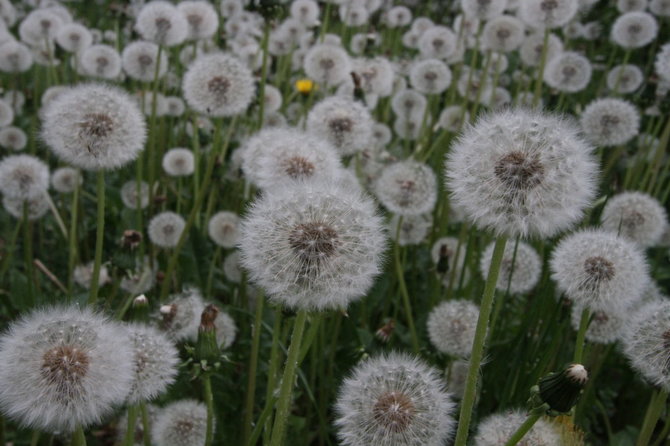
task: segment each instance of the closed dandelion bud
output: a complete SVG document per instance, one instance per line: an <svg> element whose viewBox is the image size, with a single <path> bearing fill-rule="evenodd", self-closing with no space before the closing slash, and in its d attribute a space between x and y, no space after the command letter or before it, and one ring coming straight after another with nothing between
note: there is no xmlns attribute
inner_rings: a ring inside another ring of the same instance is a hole
<svg viewBox="0 0 670 446"><path fill-rule="evenodd" d="M306 52L303 67L307 76L317 83L326 87L335 86L347 80L352 67L350 58L345 50L338 46L330 44L323 43L315 45Z"/></svg>
<svg viewBox="0 0 670 446"><path fill-rule="evenodd" d="M498 280L496 284L496 288L501 291L507 291L509 282L509 291L512 293L527 293L536 285L539 279L542 268L542 263L540 258L534 248L524 242L520 241L517 243L508 243L505 248ZM490 243L483 252L480 259L480 271L485 279L488 275L495 243Z"/></svg>
<svg viewBox="0 0 670 446"><path fill-rule="evenodd" d="M605 206L601 215L601 224L602 228L618 234L645 247L656 246L661 239L667 223L667 214L660 202L650 195L640 192L630 191L621 193L612 197Z"/></svg>
<svg viewBox="0 0 670 446"><path fill-rule="evenodd" d="M49 170L47 165L39 159L31 155L11 155L3 158L0 162L0 192L6 196L16 199L27 200L38 198L46 193L49 186Z"/></svg>
<svg viewBox="0 0 670 446"><path fill-rule="evenodd" d="M133 319L143 321L147 320L149 313L149 301L147 297L143 294L142 294L134 298L132 303Z"/></svg>
<svg viewBox="0 0 670 446"><path fill-rule="evenodd" d="M190 107L199 112L215 117L233 116L244 112L248 107L255 93L253 77L252 73L243 63L233 56L225 53L217 53L199 56L189 67L183 78L182 88L184 93L184 98Z"/></svg>
<svg viewBox="0 0 670 446"><path fill-rule="evenodd" d="M164 248L172 248L176 247L186 224L185 220L180 215L173 212L166 211L155 215L150 221L148 227L148 235L151 242L157 246Z"/></svg>
<svg viewBox="0 0 670 446"><path fill-rule="evenodd" d="M110 169L120 167L135 159L143 148L146 137L146 124L138 106L128 94L118 88L100 84L84 84L73 87L59 95L45 110L42 131L42 138L58 157L76 167L88 170Z"/></svg>
<svg viewBox="0 0 670 446"><path fill-rule="evenodd" d="M153 423L151 429L151 434L154 444L165 446L191 446L205 444L207 421L207 409L204 404L194 400L181 400L172 403L159 410Z"/></svg>
<svg viewBox="0 0 670 446"><path fill-rule="evenodd" d="M135 28L144 39L168 47L180 44L186 39L188 31L188 25L183 13L167 1L154 0L144 5L140 11L136 19Z"/></svg>
<svg viewBox="0 0 670 446"><path fill-rule="evenodd" d="M524 411L517 409L513 409L487 416L480 421L474 439L474 446L497 446L504 445L523 423L527 419L527 415ZM564 446L560 433L553 424L543 419L539 419L533 426L524 436L518 444L522 446Z"/></svg>
<svg viewBox="0 0 670 446"><path fill-rule="evenodd" d="M214 366L220 361L221 353L219 345L217 341L215 321L219 313L218 308L210 303L204 309L201 315L201 321L198 330L198 336L196 346L196 358L202 365L205 370L209 367Z"/></svg>
<svg viewBox="0 0 670 446"><path fill-rule="evenodd" d="M21 151L26 147L28 139L26 134L21 128L17 127L10 126L0 129L0 146L12 150L17 151Z"/></svg>
<svg viewBox="0 0 670 446"><path fill-rule="evenodd" d="M625 144L638 134L640 123L640 114L636 107L628 101L616 98L601 98L593 101L587 105L582 114L580 119L580 123L584 133L591 142L596 145L606 147Z"/></svg>
<svg viewBox="0 0 670 446"><path fill-rule="evenodd" d="M415 215L427 213L432 211L437 198L437 181L434 173L428 165L411 160L407 160L392 164L384 169L375 184L375 194L383 205L390 211L399 215Z"/></svg>
<svg viewBox="0 0 670 446"><path fill-rule="evenodd" d="M307 116L307 130L314 135L325 139L335 146L341 156L351 155L364 149L371 141L373 121L369 111L359 102L333 96L325 99L316 104Z"/></svg>
<svg viewBox="0 0 670 446"><path fill-rule="evenodd" d="M428 317L427 325L430 342L437 350L448 355L456 357L467 358L470 356L478 318L479 316L479 308L472 302L458 299L444 302L432 309Z"/></svg>
<svg viewBox="0 0 670 446"><path fill-rule="evenodd" d="M129 324L127 328L134 356L135 372L131 389L128 396L128 403L135 404L145 401L149 401L164 393L169 385L174 381L178 371L179 356L177 348L169 338L155 328L144 324Z"/></svg>
<svg viewBox="0 0 670 446"><path fill-rule="evenodd" d="M542 402L548 405L550 410L561 413L568 412L577 402L588 380L588 373L584 366L580 364L571 364L563 370L559 372L554 372L547 375L540 379L538 384L539 390L539 397Z"/></svg>
<svg viewBox="0 0 670 446"><path fill-rule="evenodd" d="M187 340L196 341L202 313L205 307L200 291L194 288L187 288L183 292L171 296L169 302L160 307L158 316L160 320L159 325L161 329L168 333L169 336L176 341Z"/></svg>
<svg viewBox="0 0 670 446"><path fill-rule="evenodd" d="M133 379L133 354L126 332L122 327L106 318L87 309L53 307L35 311L11 325L9 331L0 338L0 406L5 414L25 427L48 431L72 431L78 426L85 427L98 422L126 399Z"/></svg>
<svg viewBox="0 0 670 446"><path fill-rule="evenodd" d="M455 422L452 416L455 406L448 393L444 391L443 381L439 376L437 371L413 356L397 353L392 353L387 355L374 357L358 364L349 378L343 381L335 407L337 432L341 445L354 446L372 445L387 446L407 446L414 445L435 446L442 445L452 434Z"/></svg>
<svg viewBox="0 0 670 446"><path fill-rule="evenodd" d="M520 3L519 12L520 18L530 26L538 28L554 28L562 26L568 23L575 15L578 9L578 0L525 0Z"/></svg>
<svg viewBox="0 0 670 446"><path fill-rule="evenodd" d="M557 282L558 289L580 306L587 306L593 311L601 309L605 311L624 310L633 303L640 299L649 283L648 268L643 254L637 245L611 232L600 230L581 230L570 235L561 240L553 252L550 264L553 279Z"/></svg>
<svg viewBox="0 0 670 446"><path fill-rule="evenodd" d="M594 199L597 176L597 164L592 154L593 148L582 139L576 127L564 118L537 111L518 109L500 111L482 117L461 136L449 152L446 163L446 185L451 192L452 202L480 227L511 236L550 237L569 228L582 218L583 210Z"/></svg>
<svg viewBox="0 0 670 446"><path fill-rule="evenodd" d="M591 79L592 73L592 66L589 60L580 54L571 51L567 51L557 55L548 61L544 74L544 81L551 87L561 92L572 93L580 91L586 88Z"/></svg>
<svg viewBox="0 0 670 446"><path fill-rule="evenodd" d="M324 182L306 184L274 191L263 195L253 204L242 223L239 240L243 266L249 271L251 280L264 288L271 299L292 308L318 310L347 308L348 303L361 297L368 291L380 269L385 242L383 224L376 212L374 202L356 186Z"/></svg>
<svg viewBox="0 0 670 446"><path fill-rule="evenodd" d="M657 22L653 15L642 11L626 12L618 17L612 26L611 31L611 39L620 46L626 49L633 49L645 46L652 42L657 36L659 27Z"/></svg>

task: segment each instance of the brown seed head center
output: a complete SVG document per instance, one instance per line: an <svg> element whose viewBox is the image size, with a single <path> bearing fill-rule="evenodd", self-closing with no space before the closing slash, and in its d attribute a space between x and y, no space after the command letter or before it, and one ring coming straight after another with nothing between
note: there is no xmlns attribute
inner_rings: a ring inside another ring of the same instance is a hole
<svg viewBox="0 0 670 446"><path fill-rule="evenodd" d="M584 263L584 269L587 274L593 281L598 282L607 281L613 278L615 274L615 269L613 264L608 260L600 256L594 256L586 259Z"/></svg>
<svg viewBox="0 0 670 446"><path fill-rule="evenodd" d="M207 86L209 91L213 94L219 97L225 97L225 96L230 88L231 84L229 79L220 76L216 76L209 80Z"/></svg>
<svg viewBox="0 0 670 446"><path fill-rule="evenodd" d="M542 2L540 6L542 11L550 12L558 8L558 1L556 0L546 0Z"/></svg>
<svg viewBox="0 0 670 446"><path fill-rule="evenodd" d="M84 116L84 120L80 125L81 133L88 137L99 138L103 138L108 136L113 131L114 123L112 119L109 115L101 113L91 113Z"/></svg>
<svg viewBox="0 0 670 446"><path fill-rule="evenodd" d="M411 399L403 393L392 391L381 395L373 407L373 415L376 422L387 430L396 433L404 432L411 424L416 411L415 406Z"/></svg>
<svg viewBox="0 0 670 446"><path fill-rule="evenodd" d="M89 365L89 357L85 352L70 345L62 345L46 351L43 357L43 362L41 371L42 376L50 381L60 382L75 383L82 379L87 373Z"/></svg>
<svg viewBox="0 0 670 446"><path fill-rule="evenodd" d="M289 236L289 243L291 247L299 256L302 260L309 261L315 261L332 256L336 251L338 243L338 234L334 229L325 223L321 222L313 222L300 224L294 227Z"/></svg>
<svg viewBox="0 0 670 446"><path fill-rule="evenodd" d="M312 162L301 156L294 156L284 161L284 169L287 175L288 175L292 178L310 177L313 175L315 168L314 164Z"/></svg>
<svg viewBox="0 0 670 446"><path fill-rule="evenodd" d="M507 186L513 189L520 190L528 190L537 186L542 182L544 175L544 167L540 161L534 157L530 157L523 153L518 151L513 151L499 159L494 168L495 175Z"/></svg>
<svg viewBox="0 0 670 446"><path fill-rule="evenodd" d="M335 66L335 62L331 59L327 58L325 59L321 59L319 62L320 67L324 70L326 71L330 70Z"/></svg>
<svg viewBox="0 0 670 446"><path fill-rule="evenodd" d="M203 19L202 15L198 14L191 14L187 16L187 19L191 27L195 28L199 27L202 23Z"/></svg>
<svg viewBox="0 0 670 446"><path fill-rule="evenodd" d="M146 54L143 54L138 57L138 61L141 66L146 67L152 64L154 59L150 56Z"/></svg>

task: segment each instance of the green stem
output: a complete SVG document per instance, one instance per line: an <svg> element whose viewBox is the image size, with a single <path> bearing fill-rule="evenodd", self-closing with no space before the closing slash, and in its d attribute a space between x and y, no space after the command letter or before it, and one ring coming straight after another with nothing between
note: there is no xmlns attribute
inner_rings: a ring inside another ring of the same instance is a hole
<svg viewBox="0 0 670 446"><path fill-rule="evenodd" d="M149 415L145 402L140 402L140 409L142 421L143 437L143 446L152 446L151 444L150 427L151 429Z"/></svg>
<svg viewBox="0 0 670 446"><path fill-rule="evenodd" d="M211 378L209 373L204 373L202 376L203 390L205 402L206 402L207 410L206 429L205 446L211 446L213 443L214 421L214 409L213 396L211 382Z"/></svg>
<svg viewBox="0 0 670 446"><path fill-rule="evenodd" d="M137 420L139 406L135 405L129 405L127 412L127 429L124 438L123 446L132 446L135 444L134 440L135 432L135 428Z"/></svg>
<svg viewBox="0 0 670 446"><path fill-rule="evenodd" d="M590 310L586 307L582 312L580 321L579 330L577 336L574 353L573 360L574 363L581 364L583 363L583 356L586 332L590 321Z"/></svg>
<svg viewBox="0 0 670 446"><path fill-rule="evenodd" d="M256 307L253 328L251 352L249 360L249 367L246 396L245 412L243 428L244 436L243 434L244 444L248 444L252 428L256 383L256 376L260 343L260 337L262 329L262 320L264 299L263 295L256 298Z"/></svg>
<svg viewBox="0 0 670 446"><path fill-rule="evenodd" d="M75 430L72 435L71 444L71 446L86 446L86 438L83 430L81 426L78 426Z"/></svg>
<svg viewBox="0 0 670 446"><path fill-rule="evenodd" d="M547 59L548 47L548 43L550 31L547 27L544 32L544 36L540 64L536 81L532 104L532 108L537 107L540 101L542 92L544 72L546 64Z"/></svg>
<svg viewBox="0 0 670 446"><path fill-rule="evenodd" d="M76 184L72 197L70 221L69 244L68 273L68 299L72 298L74 282L73 273L77 257L77 232L78 212L79 190L81 186Z"/></svg>
<svg viewBox="0 0 670 446"><path fill-rule="evenodd" d="M88 304L95 305L98 297L99 279L101 266L104 235L105 211L105 186L104 171L100 169L97 174L97 217L96 240L93 274L91 280L91 286Z"/></svg>
<svg viewBox="0 0 670 446"><path fill-rule="evenodd" d="M27 282L27 286L28 302L30 307L34 306L36 302L35 299L34 282L33 261L33 242L32 225L28 217L28 213L27 202L24 202L23 209L24 248L23 251L24 255L25 271Z"/></svg>
<svg viewBox="0 0 670 446"><path fill-rule="evenodd" d="M650 401L636 444L636 446L647 446L651 439L655 426L665 407L668 395L667 390L660 390L654 392Z"/></svg>
<svg viewBox="0 0 670 446"><path fill-rule="evenodd" d="M494 300L496 285L501 267L507 237L501 236L496 239L490 267L482 298L469 366L465 389L462 401L457 433L454 446L465 446L468 437L470 424L475 401L479 370L483 355L489 320Z"/></svg>
<svg viewBox="0 0 670 446"><path fill-rule="evenodd" d="M418 338L413 318L411 305L408 290L405 282L404 273L400 257L399 234L403 218L401 216L398 221L396 232L396 242L394 245L394 253L395 267L403 302L411 337L413 352L418 355L420 348Z"/></svg>
<svg viewBox="0 0 670 446"><path fill-rule="evenodd" d="M289 415L292 392L298 361L298 356L300 352L300 347L307 317L307 310L300 310L297 314L294 326L287 358L282 378L280 391L270 444L272 446L280 446L283 444L286 428L286 423Z"/></svg>
<svg viewBox="0 0 670 446"><path fill-rule="evenodd" d="M537 411L530 414L524 422L514 433L507 441L504 446L515 446L535 424L541 416L541 412Z"/></svg>

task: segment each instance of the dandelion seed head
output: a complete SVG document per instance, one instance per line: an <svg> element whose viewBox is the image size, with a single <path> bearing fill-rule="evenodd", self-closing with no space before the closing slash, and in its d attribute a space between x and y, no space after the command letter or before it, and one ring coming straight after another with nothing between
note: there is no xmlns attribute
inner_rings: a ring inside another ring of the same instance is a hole
<svg viewBox="0 0 670 446"><path fill-rule="evenodd" d="M428 317L427 326L430 342L437 350L448 355L461 358L466 358L470 356L477 323L479 316L479 309L473 302L459 299L444 302L432 309Z"/></svg>
<svg viewBox="0 0 670 446"><path fill-rule="evenodd" d="M496 285L497 289L504 292L508 289L508 283L510 293L526 293L532 290L539 280L542 269L542 263L540 257L532 246L522 241L517 244L510 241L506 246L503 255L501 267ZM495 243L490 243L482 253L480 260L480 269L483 279L488 276Z"/></svg>
<svg viewBox="0 0 670 446"><path fill-rule="evenodd" d="M187 37L189 30L188 21L182 12L169 2L160 0L154 0L144 5L140 11L136 19L135 28L144 40L148 40L160 45L169 47L177 45L183 42Z"/></svg>
<svg viewBox="0 0 670 446"><path fill-rule="evenodd" d="M520 47L525 37L525 28L522 22L518 19L512 16L502 15L489 20L484 27L482 35L482 41L484 48L494 51L501 52L508 52L513 51Z"/></svg>
<svg viewBox="0 0 670 446"><path fill-rule="evenodd" d="M21 151L26 147L28 138L25 132L21 128L12 126L8 126L0 129L0 146L12 150L17 151Z"/></svg>
<svg viewBox="0 0 670 446"><path fill-rule="evenodd" d="M21 220L24 218L24 206L27 213L27 220L32 221L37 220L45 216L49 211L49 204L46 195L42 195L29 199L16 198L8 195L4 195L2 200L3 208L16 219Z"/></svg>
<svg viewBox="0 0 670 446"><path fill-rule="evenodd" d="M62 25L58 31L55 38L57 43L65 50L72 53L77 53L92 45L93 41L93 37L87 27L77 23L70 23Z"/></svg>
<svg viewBox="0 0 670 446"><path fill-rule="evenodd" d="M0 192L6 196L23 200L32 199L45 194L49 186L49 179L50 175L48 166L38 158L31 155L23 154L6 156L0 162Z"/></svg>
<svg viewBox="0 0 670 446"><path fill-rule="evenodd" d="M118 77L121 72L122 64L122 60L120 55L112 46L101 44L96 44L88 47L84 49L79 57L79 66L83 74L93 77L105 79L114 79Z"/></svg>
<svg viewBox="0 0 670 446"><path fill-rule="evenodd" d="M626 49L633 49L645 46L652 42L657 36L659 27L657 22L653 15L642 11L626 12L617 18L611 28L611 38L613 42Z"/></svg>
<svg viewBox="0 0 670 446"><path fill-rule="evenodd" d="M161 53L160 61L158 64L158 70L156 72L159 49L155 43L144 41L132 42L125 46L122 53L122 63L124 71L130 78L145 82L152 82L156 74L159 79L163 77L167 71L168 65L168 60L165 53Z"/></svg>
<svg viewBox="0 0 670 446"><path fill-rule="evenodd" d="M519 17L530 26L541 28L555 28L565 25L574 17L578 10L578 0L525 0L519 4Z"/></svg>
<svg viewBox="0 0 670 446"><path fill-rule="evenodd" d="M544 81L551 87L562 92L572 93L584 90L590 82L592 75L592 66L589 60L580 54L571 51L567 51L557 55L548 61L544 76Z"/></svg>
<svg viewBox="0 0 670 446"><path fill-rule="evenodd" d="M451 71L444 62L436 59L425 59L414 64L410 73L410 81L413 88L422 93L427 94L439 94L445 91L450 84L452 79L452 75Z"/></svg>
<svg viewBox="0 0 670 446"><path fill-rule="evenodd" d="M319 84L326 86L336 86L348 79L352 68L351 61L346 51L339 46L325 43L321 43L313 46L306 53L303 67L307 76Z"/></svg>
<svg viewBox="0 0 670 446"><path fill-rule="evenodd" d="M388 232L392 240L396 241L401 246L416 245L422 243L428 234L433 224L432 217L428 214L418 215L402 216L394 215L391 219L388 225Z"/></svg>
<svg viewBox="0 0 670 446"><path fill-rule="evenodd" d="M205 307L205 303L199 290L191 287L185 289L180 293L171 295L167 303L161 306L158 314L159 322L159 328L165 332L169 337L175 341L180 341L184 340L195 341L197 338L201 315Z"/></svg>
<svg viewBox="0 0 670 446"><path fill-rule="evenodd" d="M94 268L94 262L91 261L87 263L78 265L74 268L73 275L74 281L81 287L88 290L91 286ZM111 281L111 279L107 266L103 264L100 268L98 279L98 285L103 286Z"/></svg>
<svg viewBox="0 0 670 446"><path fill-rule="evenodd" d="M360 103L340 97L332 96L317 103L309 113L307 119L307 130L315 136L327 140L336 148L341 156L351 155L364 149L371 141L373 121L369 111Z"/></svg>
<svg viewBox="0 0 670 446"><path fill-rule="evenodd" d="M207 418L207 409L204 404L195 400L179 400L168 405L158 411L155 422L152 426L152 437L155 443L165 446L190 446L198 444L204 444L206 436Z"/></svg>
<svg viewBox="0 0 670 446"><path fill-rule="evenodd" d="M542 53L544 45L544 33L540 32L536 32L526 37L521 45L519 54L523 63L529 66L537 66L541 64ZM554 33L550 33L547 41L546 62L550 61L555 57L563 52L563 43Z"/></svg>
<svg viewBox="0 0 670 446"><path fill-rule="evenodd" d="M468 17L483 20L489 20L501 15L507 6L509 0L461 0L461 7L464 13Z"/></svg>
<svg viewBox="0 0 670 446"><path fill-rule="evenodd" d="M198 0L194 1L182 1L177 4L177 10L181 12L185 18L188 27L187 36L187 40L198 40L213 37L217 30L219 25L218 15L213 5L207 1Z"/></svg>
<svg viewBox="0 0 670 446"><path fill-rule="evenodd" d="M176 177L193 175L195 164L193 151L185 148L172 148L165 153L163 157L162 164L163 169L169 176Z"/></svg>
<svg viewBox="0 0 670 446"><path fill-rule="evenodd" d="M150 221L148 227L148 235L151 242L155 245L164 248L172 248L176 247L183 231L185 227L186 223L182 216L176 213L169 211L164 211L154 216Z"/></svg>
<svg viewBox="0 0 670 446"><path fill-rule="evenodd" d="M415 215L427 213L432 211L437 198L437 180L435 174L428 165L410 160L405 160L385 167L375 184L374 190L376 195L382 204L390 211L399 215Z"/></svg>
<svg viewBox="0 0 670 446"><path fill-rule="evenodd" d="M11 73L19 73L27 71L33 65L33 57L31 52L27 46L22 43L15 41L8 41L0 45L0 71Z"/></svg>
<svg viewBox="0 0 670 446"><path fill-rule="evenodd" d="M626 100L615 98L603 98L594 100L586 106L580 118L581 126L585 135L595 145L607 147L625 144L638 134L640 123L640 114L634 105Z"/></svg>
<svg viewBox="0 0 670 446"><path fill-rule="evenodd" d="M225 311L220 311L217 316L214 322L216 333L217 344L219 345L222 350L228 349L232 345L235 340L237 331L237 327L233 318Z"/></svg>
<svg viewBox="0 0 670 446"><path fill-rule="evenodd" d="M417 44L421 55L425 58L445 59L453 55L456 50L457 44L457 36L452 30L444 26L434 26L420 35Z"/></svg>
<svg viewBox="0 0 670 446"><path fill-rule="evenodd" d="M414 118L418 119L422 119L427 105L427 99L420 93L411 89L404 89L393 95L391 105L392 109L397 116L406 120Z"/></svg>
<svg viewBox="0 0 670 446"><path fill-rule="evenodd" d="M220 211L213 215L208 222L208 233L210 238L219 246L226 248L234 248L238 242L239 234L239 216L233 212L227 211Z"/></svg>
<svg viewBox="0 0 670 446"><path fill-rule="evenodd" d="M528 416L521 410L515 409L491 415L481 420L477 428L477 432L474 438L474 446L497 446L506 443L513 434L523 423ZM558 430L549 422L543 419L539 419L518 444L520 446L537 446L541 445L552 446L559 446L563 444L561 436Z"/></svg>
<svg viewBox="0 0 670 446"><path fill-rule="evenodd" d="M618 65L612 68L607 74L606 82L609 89L624 94L633 92L640 87L644 80L644 75L641 69L635 65L629 64L624 65Z"/></svg>
<svg viewBox="0 0 670 446"><path fill-rule="evenodd" d="M645 193L632 191L618 194L609 199L601 214L601 224L602 228L618 234L645 247L655 246L659 243L667 223L667 213L658 200Z"/></svg>

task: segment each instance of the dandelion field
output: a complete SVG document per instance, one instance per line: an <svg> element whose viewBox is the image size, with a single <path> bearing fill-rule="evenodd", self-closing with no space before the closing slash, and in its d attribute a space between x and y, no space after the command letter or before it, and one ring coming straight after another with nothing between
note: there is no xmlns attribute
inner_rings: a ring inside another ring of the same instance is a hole
<svg viewBox="0 0 670 446"><path fill-rule="evenodd" d="M0 415L0 445L244 446L265 445L433 446L670 445L670 226L667 213L670 193L670 0L276 0L116 1L0 0Z"/></svg>

